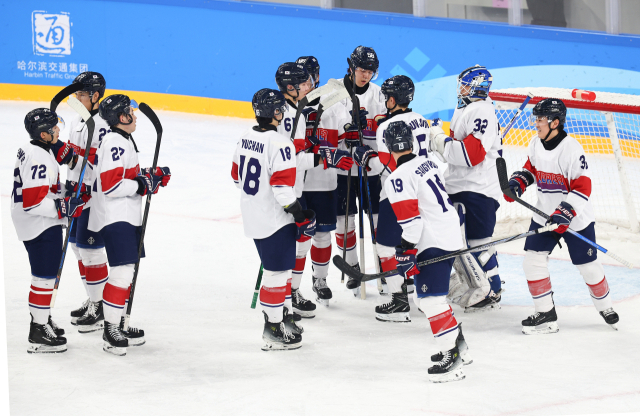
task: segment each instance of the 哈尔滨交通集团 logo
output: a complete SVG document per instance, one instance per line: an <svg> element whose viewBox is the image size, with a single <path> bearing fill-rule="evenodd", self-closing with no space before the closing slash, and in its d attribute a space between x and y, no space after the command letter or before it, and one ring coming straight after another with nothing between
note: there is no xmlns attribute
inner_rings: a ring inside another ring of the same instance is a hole
<svg viewBox="0 0 640 416"><path fill-rule="evenodd" d="M42 11L34 11L32 14L32 33L34 54L41 55L71 55L72 41L70 29L71 25L69 14L64 12L57 14L49 13Z"/></svg>

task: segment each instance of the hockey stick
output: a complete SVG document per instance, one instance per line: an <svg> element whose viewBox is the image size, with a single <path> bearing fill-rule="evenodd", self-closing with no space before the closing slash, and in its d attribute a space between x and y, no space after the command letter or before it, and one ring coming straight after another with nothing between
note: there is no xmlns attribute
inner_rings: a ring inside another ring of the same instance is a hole
<svg viewBox="0 0 640 416"><path fill-rule="evenodd" d="M297 107L295 116L293 122L290 140L293 141L295 137L295 135L301 114L304 109L308 104L308 103L325 94L332 92L335 88L334 84L329 84L329 83L315 89L309 93L297 103Z"/></svg>
<svg viewBox="0 0 640 416"><path fill-rule="evenodd" d="M347 175L347 191L346 195L345 216L344 228L343 241L343 247L342 260L346 263L347 240L348 234L348 226L350 193L352 172L350 168ZM341 283L344 283L344 277L345 273L343 272L341 275ZM353 158L353 152L350 148L351 156Z"/></svg>
<svg viewBox="0 0 640 416"><path fill-rule="evenodd" d="M422 261L417 263L418 267L421 267L471 252L478 251L482 251L494 246L524 238L532 235L555 230L558 226L555 224L550 224L530 231L490 242L486 244L464 249L441 256L435 258ZM356 270L351 267L338 256L334 256L333 261L334 265L349 276L363 282L390 276L398 273L397 269L392 270L375 274L366 274Z"/></svg>
<svg viewBox="0 0 640 416"><path fill-rule="evenodd" d="M501 145L504 138L511 128L515 122L516 120L524 110L524 109L529 102L534 96L532 93L528 93L527 96L523 102L520 106L515 114L507 125L503 130L501 134Z"/></svg>
<svg viewBox="0 0 640 416"><path fill-rule="evenodd" d="M55 112L61 101L63 100L72 94L79 91L83 88L83 83L72 83L64 88L57 94L55 95L50 104L50 110Z"/></svg>
<svg viewBox="0 0 640 416"><path fill-rule="evenodd" d="M551 217L537 208L529 204L518 197L511 190L508 183L509 182L506 163L502 157L495 160L501 189L503 193L515 201L547 220ZM633 268L633 264L630 262L625 260L585 237L568 227L567 231L578 238L595 248L606 254L629 268Z"/></svg>
<svg viewBox="0 0 640 416"><path fill-rule="evenodd" d="M311 135L314 136L316 135L321 117L325 110L333 106L339 102L349 97L347 90L343 88L332 92L327 97L319 103L313 129ZM306 148L303 150L306 152L314 148L313 146Z"/></svg>
<svg viewBox="0 0 640 416"><path fill-rule="evenodd" d="M68 100L68 104L80 115L85 122L88 130L87 142L85 148L85 153L81 167L81 171L78 182L78 189L74 197L77 199L81 191L88 158L91 147L92 138L95 128L95 122L89 112L83 104L71 95ZM55 305L56 298L67 250L70 237L70 231L73 225L75 218L71 218L67 229L63 246L61 259L56 278L51 300L50 307L52 310ZM80 84L71 84L75 86Z"/></svg>
<svg viewBox="0 0 640 416"><path fill-rule="evenodd" d="M364 230L363 209L364 211L363 202L363 182L362 167L358 166L359 186L359 199L360 203L359 216L359 229L360 251L360 258L361 270L366 270L366 262L364 246ZM362 283L360 292L362 301L366 299L366 285ZM371 209L370 205L368 209Z"/></svg>
<svg viewBox="0 0 640 416"><path fill-rule="evenodd" d="M131 289L123 327L123 331L127 331L129 327L129 323L139 268L147 222L150 208L152 193L147 193L147 198L144 212L138 251L138 259L135 265L133 279L131 285ZM163 129L161 124L155 112L145 103L140 103L139 106L140 111L151 121L157 133L157 139L152 167L151 170L152 174L155 172L157 165Z"/></svg>
<svg viewBox="0 0 640 416"><path fill-rule="evenodd" d="M255 309L257 301L259 294L263 272L263 265L261 262L261 264L254 292L252 301L251 306L252 309Z"/></svg>

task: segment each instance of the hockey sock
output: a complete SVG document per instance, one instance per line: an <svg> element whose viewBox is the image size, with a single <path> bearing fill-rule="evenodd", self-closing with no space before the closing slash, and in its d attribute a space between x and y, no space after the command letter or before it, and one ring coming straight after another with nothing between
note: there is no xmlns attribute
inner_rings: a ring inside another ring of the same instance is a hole
<svg viewBox="0 0 640 416"><path fill-rule="evenodd" d="M331 237L329 232L317 232L312 241L311 254L311 258L313 270L313 276L317 278L326 278L328 275L328 271L331 258L332 249L331 244Z"/></svg>
<svg viewBox="0 0 640 416"><path fill-rule="evenodd" d="M356 246L355 217L354 215L350 215L348 219L347 246L347 253L346 260L349 265L353 265L358 264L358 260ZM344 246L344 216L339 216L335 235L336 237L336 242L341 251Z"/></svg>
<svg viewBox="0 0 640 416"><path fill-rule="evenodd" d="M50 312L50 307L53 290L55 283L55 279L46 279L32 276L32 280L30 290L28 301L29 303L29 310L33 318L33 322L42 325L47 324Z"/></svg>
<svg viewBox="0 0 640 416"><path fill-rule="evenodd" d="M576 265L587 285L594 305L599 312L612 307L612 300L609 294L609 286L604 274L604 270L601 263L597 260L586 264Z"/></svg>
<svg viewBox="0 0 640 416"><path fill-rule="evenodd" d="M263 272L262 286L260 290L260 303L265 314L267 315L269 322L278 323L282 321L283 315L283 308L285 301L286 293L288 284L287 283L291 276L290 271L279 271L277 272L265 270Z"/></svg>
<svg viewBox="0 0 640 416"><path fill-rule="evenodd" d="M294 269L292 270L291 289L298 289L300 286L301 280L305 266L306 262L306 254L304 257L296 258L296 263Z"/></svg>
<svg viewBox="0 0 640 416"><path fill-rule="evenodd" d="M549 312L554 306L552 295L552 288L549 276L548 263L548 252L526 251L525 258L523 262L523 268L534 303L536 312Z"/></svg>
<svg viewBox="0 0 640 416"><path fill-rule="evenodd" d="M376 246L378 254L380 258L382 270L384 272L396 269L397 267L397 263L395 257L395 248L383 245L378 243ZM402 292L402 285L404 281L404 277L398 274L393 274L395 275L386 277L386 280L388 287L390 293L398 293Z"/></svg>
<svg viewBox="0 0 640 416"><path fill-rule="evenodd" d="M448 351L456 346L456 340L458 333L458 324L456 319L450 306L447 302L445 296L437 296L433 297L429 296L427 297L419 298L420 302L420 309L424 311L429 320L431 330L438 346L442 352Z"/></svg>
<svg viewBox="0 0 640 416"><path fill-rule="evenodd" d="M124 317L126 314L127 309L129 301L131 289L131 286L129 286L128 290L127 288L126 298L123 310L122 311L122 315L120 316Z"/></svg>
<svg viewBox="0 0 640 416"><path fill-rule="evenodd" d="M292 302L292 296L291 292L292 284L292 278L289 278L286 283L285 296L284 306L288 309L289 313L293 313Z"/></svg>
<svg viewBox="0 0 640 416"><path fill-rule="evenodd" d="M82 258L86 273L86 282L91 302L97 302L102 300L102 295L104 288L104 286L108 279L107 257L104 249L88 249L80 248L79 252Z"/></svg>
<svg viewBox="0 0 640 416"><path fill-rule="evenodd" d="M134 267L133 263L127 265L112 267L109 281L105 284L103 294L103 310L105 321L114 324L119 323L122 315L125 304L128 298L129 288L133 279Z"/></svg>
<svg viewBox="0 0 640 416"><path fill-rule="evenodd" d="M534 281L528 281L528 286L534 302L536 312L547 312L551 310L554 306L552 295L552 289L551 282L549 277L543 279Z"/></svg>
<svg viewBox="0 0 640 416"><path fill-rule="evenodd" d="M76 244L70 242L69 245L74 253L75 256L78 262L79 271L87 296L91 297L90 296L90 295L88 287L86 283L86 272L85 267L82 261L82 256L81 258L80 250L76 245Z"/></svg>

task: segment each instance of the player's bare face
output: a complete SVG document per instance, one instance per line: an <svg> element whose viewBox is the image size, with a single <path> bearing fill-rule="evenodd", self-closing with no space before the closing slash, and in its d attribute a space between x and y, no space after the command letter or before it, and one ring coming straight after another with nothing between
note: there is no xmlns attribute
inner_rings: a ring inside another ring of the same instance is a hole
<svg viewBox="0 0 640 416"><path fill-rule="evenodd" d="M119 126L122 130L128 133L133 133L136 129L136 125L137 117L133 108L130 108L128 113L129 117L123 114L120 115L120 119L121 123ZM130 120L131 120L130 124L122 124L124 123L128 123L129 121Z"/></svg>
<svg viewBox="0 0 640 416"><path fill-rule="evenodd" d="M370 82L374 74L374 71L368 70L363 69L358 67L355 72L355 82L358 87L363 87L369 82Z"/></svg>
<svg viewBox="0 0 640 416"><path fill-rule="evenodd" d="M56 124L50 131L54 133L52 134L48 132L43 132L42 131L41 136L44 142L47 143L56 144L58 140L60 132L60 128Z"/></svg>
<svg viewBox="0 0 640 416"><path fill-rule="evenodd" d="M298 101L303 99L313 88L313 81L311 75L308 80L302 83L298 84L297 96L295 88L292 85L288 85L287 90L288 88L288 94L294 101Z"/></svg>
<svg viewBox="0 0 640 416"><path fill-rule="evenodd" d="M88 111L89 111L93 110L92 97L95 104L96 103L98 99L99 94L97 92L92 94L88 92L84 91L79 91L75 93L76 98L83 104Z"/></svg>

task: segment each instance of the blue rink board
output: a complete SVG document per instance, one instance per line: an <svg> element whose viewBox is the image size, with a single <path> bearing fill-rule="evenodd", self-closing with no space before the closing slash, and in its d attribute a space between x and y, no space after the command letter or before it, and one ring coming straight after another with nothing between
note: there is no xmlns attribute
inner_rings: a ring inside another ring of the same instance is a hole
<svg viewBox="0 0 640 416"><path fill-rule="evenodd" d="M561 306L592 305L591 298L587 287L577 268L570 261L550 259L549 268L555 304ZM522 267L524 256L519 255L499 254L500 277L505 281L501 304L506 305L528 306L533 304ZM640 293L640 270L617 266L604 265L605 274L610 288L610 295L614 301L621 301ZM599 256L606 256L600 253Z"/></svg>

